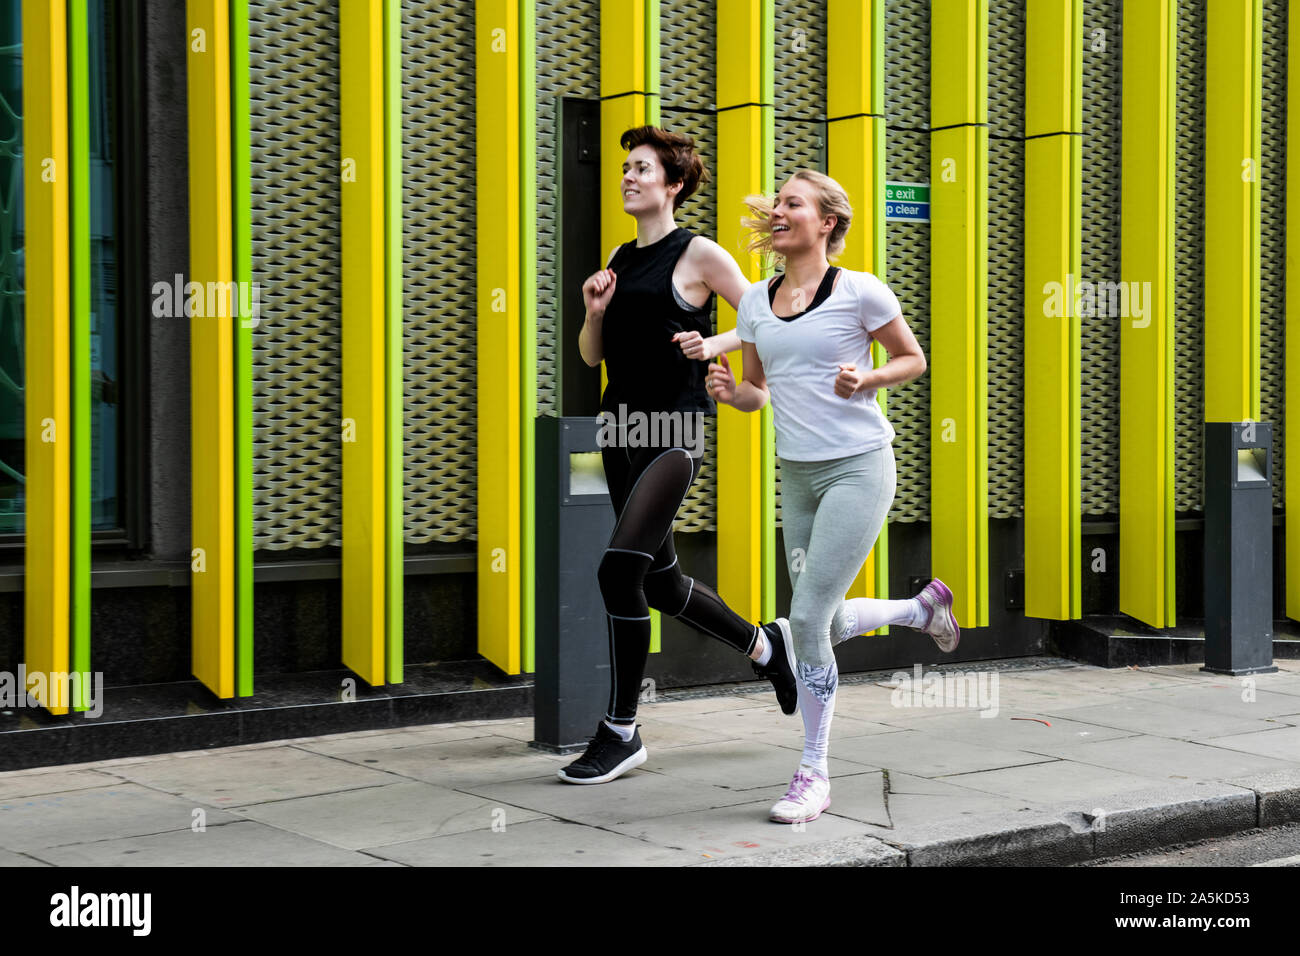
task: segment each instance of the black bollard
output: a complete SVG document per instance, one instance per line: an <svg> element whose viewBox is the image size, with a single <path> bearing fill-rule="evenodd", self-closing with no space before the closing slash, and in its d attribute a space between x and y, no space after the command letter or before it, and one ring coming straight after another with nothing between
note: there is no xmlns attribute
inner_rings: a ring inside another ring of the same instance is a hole
<svg viewBox="0 0 1300 956"><path fill-rule="evenodd" d="M535 737L531 746L556 753L583 751L609 705L611 682L607 620L597 580L597 567L614 528L614 515L605 481L597 441L599 422L596 417L541 417L537 418L536 523Z"/></svg>
<svg viewBox="0 0 1300 956"><path fill-rule="evenodd" d="M1271 424L1248 422L1205 422L1204 427L1204 560L1205 658L1204 671L1233 675L1276 672L1272 659L1272 483Z"/></svg>

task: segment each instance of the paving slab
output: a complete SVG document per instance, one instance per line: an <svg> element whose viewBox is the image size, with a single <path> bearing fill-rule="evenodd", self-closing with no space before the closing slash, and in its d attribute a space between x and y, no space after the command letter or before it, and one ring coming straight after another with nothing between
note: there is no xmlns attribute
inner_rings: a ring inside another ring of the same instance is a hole
<svg viewBox="0 0 1300 956"><path fill-rule="evenodd" d="M479 720L463 722L457 725L459 727L511 738L525 742L535 739L535 721L533 717L491 720Z"/></svg>
<svg viewBox="0 0 1300 956"><path fill-rule="evenodd" d="M744 735L719 729L712 728L709 723L710 717L657 719L649 723L640 723L640 736L649 753L672 748L739 739Z"/></svg>
<svg viewBox="0 0 1300 956"><path fill-rule="evenodd" d="M316 753L331 755L344 755L362 751L417 746L487 736L498 736L489 728L451 724L383 731L364 735L344 734L284 741L285 744Z"/></svg>
<svg viewBox="0 0 1300 956"><path fill-rule="evenodd" d="M724 739L749 738L762 740L771 743L796 743L802 748L803 730L802 718L797 714L787 716L774 706L703 715L670 718L645 724L641 734L649 749L667 727L688 727ZM898 728L840 713L838 707L833 720L832 733L836 738L895 732Z"/></svg>
<svg viewBox="0 0 1300 956"><path fill-rule="evenodd" d="M46 867L51 865L27 855L0 849L0 868L23 867Z"/></svg>
<svg viewBox="0 0 1300 956"><path fill-rule="evenodd" d="M888 776L888 794L882 793L882 801L887 800L888 815L883 825L887 827L903 827L932 823L938 820L980 816L1006 810L1036 809L1038 805L1032 801L984 792L942 780L891 771ZM834 812L875 824L866 815L856 813L854 804L842 800L833 807Z"/></svg>
<svg viewBox="0 0 1300 956"><path fill-rule="evenodd" d="M940 733L929 733L924 730L903 730L897 733L835 740L833 722L830 751L833 756L870 766L930 777L1041 762L1054 759L1040 755L1011 750L994 748L948 738Z"/></svg>
<svg viewBox="0 0 1300 956"><path fill-rule="evenodd" d="M1093 742L1132 736L1134 732L1074 721L1037 717L1009 709L994 718L982 718L977 713L944 715L916 729L931 733L1005 750L1017 750L1045 756L1066 756Z"/></svg>
<svg viewBox="0 0 1300 956"><path fill-rule="evenodd" d="M56 793L73 790L100 787L122 782L121 777L95 769L71 771L47 771L41 772L19 771L0 774L0 804L20 797Z"/></svg>
<svg viewBox="0 0 1300 956"><path fill-rule="evenodd" d="M156 833L171 830L189 830L194 819L194 809L202 809L208 826L234 821L234 817L218 809L196 807L193 801L159 792L133 783L120 783L109 786L18 798L0 803L0 846L11 851L26 851L49 847Z"/></svg>
<svg viewBox="0 0 1300 956"><path fill-rule="evenodd" d="M1255 687L1248 700L1243 700L1244 689L1241 685L1216 683L1187 687L1142 689L1125 694L1141 700L1227 715L1248 720L1256 720L1294 713L1298 702L1295 696Z"/></svg>
<svg viewBox="0 0 1300 956"><path fill-rule="evenodd" d="M513 738L490 736L476 737L410 747L355 751L337 755L339 759L359 764L397 776L455 789L464 786L490 782L523 779L554 773L577 758L577 754L565 756L551 754L531 748L524 742Z"/></svg>
<svg viewBox="0 0 1300 956"><path fill-rule="evenodd" d="M856 821L825 814L817 820L799 827L772 822L768 817L774 798L726 807L693 811L610 825L609 829L651 844L685 851L699 861L714 860L757 852L815 843L829 839L864 835L866 827Z"/></svg>
<svg viewBox="0 0 1300 956"><path fill-rule="evenodd" d="M752 740L735 740L724 742L681 747L651 753L642 769L729 790L743 790L757 788L780 789L774 800L784 793L799 765L801 755L791 748ZM839 757L831 757L827 764L832 777L859 773L878 768Z"/></svg>
<svg viewBox="0 0 1300 956"><path fill-rule="evenodd" d="M594 826L602 826L695 810L729 806L754 800L753 792L730 790L636 769L609 783L600 785L576 785L564 783L553 775L524 780L462 788L466 792L508 805L532 810L558 818Z"/></svg>
<svg viewBox="0 0 1300 956"><path fill-rule="evenodd" d="M215 806L238 806L336 791L386 785L398 781L390 775L334 757L312 753L293 747L277 746L218 754L207 754L169 759L116 768L113 772L127 779L176 795Z"/></svg>
<svg viewBox="0 0 1300 956"><path fill-rule="evenodd" d="M204 832L181 830L144 836L107 840L32 851L51 865L103 867L110 866L206 866L229 867L290 866L363 866L375 861L373 857L342 849L252 821L239 821L219 826L208 826Z"/></svg>
<svg viewBox="0 0 1300 956"><path fill-rule="evenodd" d="M735 710L748 710L769 705L772 699L770 693L765 701L752 695L729 694L720 696L679 699L663 698L638 704L638 717L649 719L663 717L691 716ZM597 722L593 721L591 733L595 732Z"/></svg>
<svg viewBox="0 0 1300 956"><path fill-rule="evenodd" d="M1050 762L963 774L942 778L946 782L965 788L1038 804L1045 804L1078 798L1088 800L1123 792L1152 788L1168 782L1163 779L1103 768L1065 759Z"/></svg>
<svg viewBox="0 0 1300 956"><path fill-rule="evenodd" d="M511 825L503 831L465 833L403 843L375 849L373 853L410 866L546 866L612 867L617 866L675 866L696 861L691 854L648 844L625 835L556 820L542 819Z"/></svg>
<svg viewBox="0 0 1300 956"><path fill-rule="evenodd" d="M1207 738L1204 742L1219 748L1241 751L1279 759L1300 764L1300 726L1279 723L1273 729L1249 733Z"/></svg>
<svg viewBox="0 0 1300 956"><path fill-rule="evenodd" d="M1188 740L1270 729L1270 725L1261 720L1238 717L1215 711L1200 710L1193 706L1184 707L1126 696L1118 696L1109 703L1084 707L1055 710L1053 716L1084 723L1183 740Z"/></svg>
<svg viewBox="0 0 1300 956"><path fill-rule="evenodd" d="M478 829L489 829L544 816L533 811L503 806L486 799L420 782L409 781L364 790L325 794L239 808L239 815L336 846L354 850Z"/></svg>
<svg viewBox="0 0 1300 956"><path fill-rule="evenodd" d="M1187 779L1220 780L1245 774L1300 767L1300 763L1283 761L1238 750L1231 750L1205 742L1194 742L1142 735L1120 739L1101 741L1072 753L1070 759L1080 763L1128 772L1157 779Z"/></svg>

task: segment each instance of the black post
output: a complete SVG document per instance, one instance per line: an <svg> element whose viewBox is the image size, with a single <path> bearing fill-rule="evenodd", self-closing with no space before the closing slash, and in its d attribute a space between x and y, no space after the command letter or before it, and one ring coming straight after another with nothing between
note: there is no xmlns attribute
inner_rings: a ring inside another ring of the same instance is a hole
<svg viewBox="0 0 1300 956"><path fill-rule="evenodd" d="M1276 672L1272 659L1272 509L1271 424L1248 422L1205 422L1204 427L1204 482L1205 528L1204 542L1205 660L1204 671L1233 675Z"/></svg>

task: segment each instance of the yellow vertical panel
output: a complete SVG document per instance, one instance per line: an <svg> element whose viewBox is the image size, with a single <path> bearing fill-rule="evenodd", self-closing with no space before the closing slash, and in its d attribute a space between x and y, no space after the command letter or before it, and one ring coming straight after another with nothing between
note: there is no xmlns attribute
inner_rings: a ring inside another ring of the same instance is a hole
<svg viewBox="0 0 1300 956"><path fill-rule="evenodd" d="M478 0L476 7L476 173L480 188L475 190L477 225L477 332L478 376L477 405L478 651L506 673L519 673L521 660L521 594L523 561L521 527L521 371L520 367L521 251L519 223L522 215L519 120L518 5L512 0Z"/></svg>
<svg viewBox="0 0 1300 956"><path fill-rule="evenodd" d="M931 538L932 572L951 586L957 618L974 626L988 625L987 459L987 8L984 0L974 3L940 0L933 5L931 64L931 351L929 372L931 384Z"/></svg>
<svg viewBox="0 0 1300 956"><path fill-rule="evenodd" d="M384 684L385 616L385 496L384 337L385 293L384 282L383 25L381 0L353 0L340 6L340 88L342 177L341 194L342 296L342 623L343 663L372 685Z"/></svg>
<svg viewBox="0 0 1300 956"><path fill-rule="evenodd" d="M26 495L24 577L24 654L28 674L60 674L69 670L71 447L69 197L70 162L68 145L67 28L65 4L26 0L22 8L23 196L25 211L25 445ZM67 714L69 700L52 697L49 683L34 695L52 714Z"/></svg>
<svg viewBox="0 0 1300 956"><path fill-rule="evenodd" d="M1080 41L1076 35L1075 23L1081 12L1081 0L1026 0L1026 81L1025 136L1029 137L1065 131L1078 132L1078 117L1074 107L1081 78Z"/></svg>
<svg viewBox="0 0 1300 956"><path fill-rule="evenodd" d="M770 69L769 31L764 28L764 0L718 0L717 11L716 87L717 117L716 191L718 211L717 242L738 258L742 270L751 281L762 275L757 257L741 252L739 218L743 196L764 192L772 159L765 147L765 124L770 121L771 105L763 106L764 70ZM763 458L766 451L764 417L719 405L716 426L717 494L717 554L730 556L717 562L718 594L741 616L755 621L763 616L765 487ZM721 333L735 328L736 313L726 302L718 301L717 331ZM733 367L738 378L743 375L743 361L737 359Z"/></svg>
<svg viewBox="0 0 1300 956"><path fill-rule="evenodd" d="M1124 69L1122 91L1121 279L1148 289L1148 316L1120 318L1120 610L1156 628L1174 624L1173 429L1173 206L1175 25L1173 0L1150 0L1139 4L1125 4L1123 12Z"/></svg>
<svg viewBox="0 0 1300 956"><path fill-rule="evenodd" d="M234 432L233 351L235 322L229 302L219 293L208 296L209 283L221 283L215 289L232 289L233 275L229 43L229 12L226 0L188 0L189 44L187 58L189 154L190 279L204 286L203 308L191 316L191 440L192 546L195 551L192 578L192 661L194 674L220 698L234 695Z"/></svg>
<svg viewBox="0 0 1300 956"><path fill-rule="evenodd" d="M762 511L762 419L758 413L744 413L719 402L716 425L717 499L717 592L740 616L755 620L761 617L762 578L761 549ZM762 152L746 145L760 143L763 118L759 107L739 107L718 114L718 154L716 177L719 211L718 242L729 252L738 255L742 270L752 281L760 275L757 257L739 251L734 237L737 217L727 212L740 206L726 199L762 191ZM727 302L718 299L717 330L719 334L736 328L736 312ZM743 359L739 355L730 360L738 380L743 376Z"/></svg>
<svg viewBox="0 0 1300 956"><path fill-rule="evenodd" d="M716 0L716 35L717 39L715 96L719 109L747 104L758 104L762 102L762 74L766 59L771 58L771 51L764 50L762 24L763 0Z"/></svg>
<svg viewBox="0 0 1300 956"><path fill-rule="evenodd" d="M885 121L883 115L883 89L878 87L881 76L876 57L883 54L883 37L875 34L883 25L883 0L863 3L858 0L831 0L827 7L827 52L828 174L847 190L857 223L838 262L844 267L884 277L883 157L885 146ZM886 524L848 592L848 597L888 597L887 528ZM872 350L877 367L886 360L879 345ZM887 393L882 389L876 396L883 410ZM887 626L871 633L888 633Z"/></svg>
<svg viewBox="0 0 1300 956"><path fill-rule="evenodd" d="M1259 417L1259 261L1260 257L1259 180L1262 0L1210 0L1207 7L1205 153L1205 316L1213 318L1204 325L1205 374L1204 421L1240 421Z"/></svg>
<svg viewBox="0 0 1300 956"><path fill-rule="evenodd" d="M1025 348L1025 614L1032 617L1069 619L1081 616L1080 378L1080 322L1072 298L1080 278L1081 131L1080 126L1081 66L1077 27L1082 13L1079 1L1031 0L1027 7L1026 125L1024 214L1025 262L1024 344Z"/></svg>
<svg viewBox="0 0 1300 956"><path fill-rule="evenodd" d="M1286 169L1286 295L1284 434L1282 447L1289 450L1300 449L1300 162L1290 161ZM1284 470L1286 616L1300 621L1300 461L1294 464L1289 459ZM1290 58L1286 84L1287 105L1286 132L1288 144L1300 143L1300 64ZM1288 49L1300 57L1300 8L1288 17Z"/></svg>
<svg viewBox="0 0 1300 956"><path fill-rule="evenodd" d="M618 95L631 92L646 92L646 0L600 0L600 87L602 96Z"/></svg>
<svg viewBox="0 0 1300 956"><path fill-rule="evenodd" d="M1071 396L1079 318L1070 299L1077 280L1078 256L1071 210L1074 185L1071 156L1076 137L1055 134L1025 142L1025 312L1024 317L1025 519L1026 616L1068 620L1075 616L1071 598L1078 562L1071 517L1080 510L1072 475L1074 437L1078 435L1077 402Z"/></svg>
<svg viewBox="0 0 1300 956"><path fill-rule="evenodd" d="M826 105L828 120L872 112L872 77L874 49L872 31L874 8L881 0L827 0L827 68Z"/></svg>

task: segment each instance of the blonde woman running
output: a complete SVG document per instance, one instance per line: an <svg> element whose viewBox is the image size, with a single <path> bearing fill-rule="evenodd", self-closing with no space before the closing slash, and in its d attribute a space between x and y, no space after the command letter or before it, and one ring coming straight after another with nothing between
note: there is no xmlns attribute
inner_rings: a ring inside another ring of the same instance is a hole
<svg viewBox="0 0 1300 956"><path fill-rule="evenodd" d="M774 203L757 196L746 199L754 218L743 220L753 233L749 247L785 259L784 275L752 284L740 299L736 332L680 342L687 357L720 356L720 364L709 365L706 383L711 396L744 412L758 411L771 399L781 472L784 545L793 592L789 621L795 650L798 698L805 726L805 749L788 791L772 808L771 820L789 823L814 820L829 806L828 740L838 676L833 644L891 623L925 630L945 652L956 648L960 636L949 589L936 578L912 600L843 599L884 525L895 491L894 432L875 400L876 390L914 380L926 371L926 361L892 291L874 275L831 266L827 258L842 251L852 212L846 192L833 180L817 171L799 170L783 185ZM724 353L738 346L743 350L743 381L736 382ZM881 368L872 368L871 340L879 340L892 357Z"/></svg>

